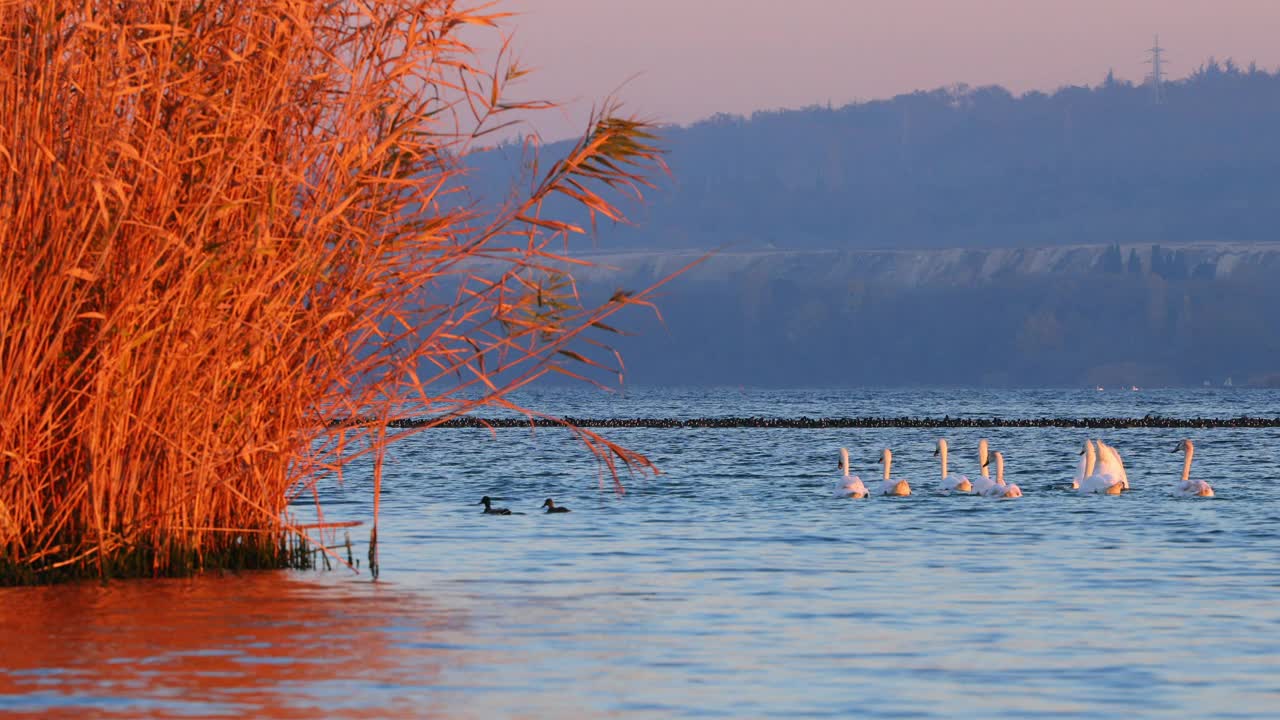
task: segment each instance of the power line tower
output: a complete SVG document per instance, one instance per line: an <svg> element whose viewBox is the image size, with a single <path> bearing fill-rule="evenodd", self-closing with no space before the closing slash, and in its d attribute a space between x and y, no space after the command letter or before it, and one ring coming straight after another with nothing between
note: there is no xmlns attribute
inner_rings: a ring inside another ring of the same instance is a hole
<svg viewBox="0 0 1280 720"><path fill-rule="evenodd" d="M1154 103L1158 105L1163 104L1165 99L1163 87L1164 79L1163 66L1165 62L1163 55L1165 49L1160 46L1158 33L1155 38L1153 47L1147 50L1151 57L1145 63L1152 65L1152 72L1147 78L1152 88Z"/></svg>

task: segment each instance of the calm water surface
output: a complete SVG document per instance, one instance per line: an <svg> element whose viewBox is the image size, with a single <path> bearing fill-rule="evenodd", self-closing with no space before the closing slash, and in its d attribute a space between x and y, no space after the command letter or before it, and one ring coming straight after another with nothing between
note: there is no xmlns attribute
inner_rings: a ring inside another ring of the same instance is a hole
<svg viewBox="0 0 1280 720"><path fill-rule="evenodd" d="M610 431L607 436L649 454L665 472L658 479L627 479L625 494L615 493L594 462L563 430L442 430L418 435L395 449L387 467L380 524L382 581L346 572L270 574L0 591L0 714L40 716L475 717L1277 717L1280 690L1280 430L1119 430L1097 433L1122 451L1134 490L1122 497L1080 497L1065 491L1083 435L1066 429L948 430L952 471L976 475L976 442L984 436L1006 456L1007 474L1027 495L1010 501L937 494L933 430L641 429ZM726 388L631 391L625 397L552 389L524 397L537 406L584 417L763 415L1182 416L1276 415L1280 392L1233 390L1131 392L915 390L770 391ZM828 495L841 445L851 450L855 472L872 479L880 447L894 448L894 474L911 479L917 494L905 499L835 500ZM329 518L368 519L368 476L357 473L324 494ZM1185 435L1198 445L1193 475L1213 482L1219 497L1205 500L1172 497L1182 457L1169 451ZM484 517L475 503L487 493L523 515ZM548 495L574 512L546 517L537 508Z"/></svg>

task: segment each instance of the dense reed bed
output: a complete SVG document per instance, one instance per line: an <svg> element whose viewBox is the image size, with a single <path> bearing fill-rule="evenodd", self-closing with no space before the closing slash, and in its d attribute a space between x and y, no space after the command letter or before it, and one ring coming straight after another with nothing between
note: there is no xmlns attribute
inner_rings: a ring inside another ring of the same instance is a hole
<svg viewBox="0 0 1280 720"><path fill-rule="evenodd" d="M544 200L567 196L596 216L618 220L617 193L638 194L660 159L645 123L615 116L606 105L568 156L548 161L527 145L527 176L499 207L478 207L468 198L462 160L509 117L543 105L506 101L503 87L524 73L506 48L487 71L467 39L501 40L498 13L441 0L396 0L324 3L301 0L135 0L125 3L45 0L0 5L0 283L0 584L83 577L172 575L213 567L303 566L325 545L326 523L299 526L287 506L356 458L373 456L375 517L386 443L431 426L388 427L396 419L430 414L444 421L485 406L516 410L505 394L548 372L616 371L606 344L609 316L628 306L649 305L648 292L619 292L602 305L585 305L575 293L567 239L583 229L541 215ZM607 469L652 469L647 460L585 429L574 429ZM330 421L355 415L374 421L355 425Z"/></svg>

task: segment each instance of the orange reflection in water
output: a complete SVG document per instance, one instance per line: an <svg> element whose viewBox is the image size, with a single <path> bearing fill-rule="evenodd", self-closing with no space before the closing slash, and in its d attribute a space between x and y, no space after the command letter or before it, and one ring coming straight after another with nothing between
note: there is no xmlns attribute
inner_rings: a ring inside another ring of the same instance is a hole
<svg viewBox="0 0 1280 720"><path fill-rule="evenodd" d="M430 689L444 669L471 661L477 653L446 642L463 624L458 612L435 607L423 599L370 583L324 581L288 573L255 573L236 576L210 576L179 580L139 581L0 590L0 715L14 713L48 718L98 716L142 717L199 716L286 718L318 717L457 716L457 708L430 707Z"/></svg>

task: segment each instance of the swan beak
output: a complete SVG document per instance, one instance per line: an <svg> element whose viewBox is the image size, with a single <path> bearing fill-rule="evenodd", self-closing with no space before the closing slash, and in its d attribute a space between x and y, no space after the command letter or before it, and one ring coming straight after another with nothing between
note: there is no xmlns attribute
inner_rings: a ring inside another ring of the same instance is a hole
<svg viewBox="0 0 1280 720"><path fill-rule="evenodd" d="M1181 443L1170 452L1175 453L1182 451L1183 447Z"/></svg>
<svg viewBox="0 0 1280 720"><path fill-rule="evenodd" d="M1085 455L1085 451L1083 450L1081 450L1078 454L1082 456Z"/></svg>
<svg viewBox="0 0 1280 720"><path fill-rule="evenodd" d="M990 460L988 458L988 460L983 462L982 465L982 467L986 467L990 464Z"/></svg>
<svg viewBox="0 0 1280 720"><path fill-rule="evenodd" d="M938 456L939 454L939 450L935 448L934 453L933 451L933 456Z"/></svg>

